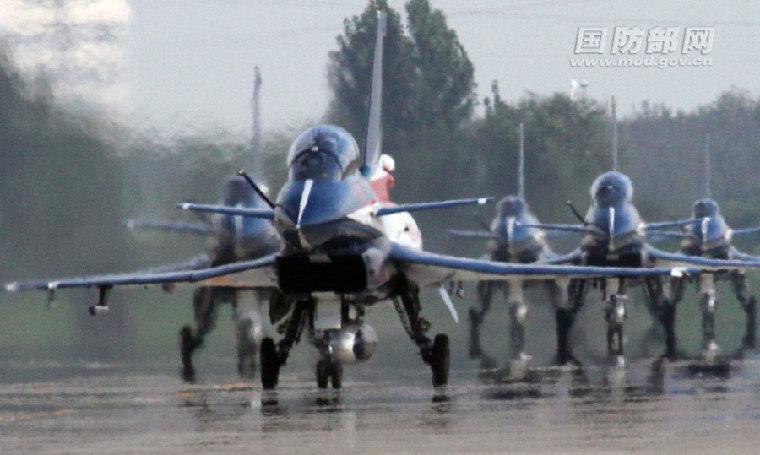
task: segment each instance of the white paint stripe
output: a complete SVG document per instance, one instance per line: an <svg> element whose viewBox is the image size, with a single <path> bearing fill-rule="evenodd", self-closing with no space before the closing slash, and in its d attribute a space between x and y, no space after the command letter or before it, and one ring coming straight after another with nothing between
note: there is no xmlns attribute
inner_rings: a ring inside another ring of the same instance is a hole
<svg viewBox="0 0 760 455"><path fill-rule="evenodd" d="M455 308L453 303L450 298L448 293L442 285L438 290L441 297L448 309L455 323L459 323L459 319L458 314Z"/></svg>
<svg viewBox="0 0 760 455"><path fill-rule="evenodd" d="M301 228L301 221L303 213L308 204L308 200L313 184L313 180L308 178L305 182L300 201L299 210L296 226L296 230Z"/></svg>
<svg viewBox="0 0 760 455"><path fill-rule="evenodd" d="M615 227L615 208L611 207L609 210L609 231L610 239L612 239L614 233Z"/></svg>

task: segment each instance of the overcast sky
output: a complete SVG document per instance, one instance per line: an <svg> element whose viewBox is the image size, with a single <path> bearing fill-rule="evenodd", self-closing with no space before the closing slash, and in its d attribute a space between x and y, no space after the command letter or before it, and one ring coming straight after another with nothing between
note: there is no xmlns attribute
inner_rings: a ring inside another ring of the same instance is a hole
<svg viewBox="0 0 760 455"><path fill-rule="evenodd" d="M360 12L366 6L366 0L259 1L129 0L63 1L88 11L89 20L106 22L114 29L105 40L109 46L87 54L105 76L105 90L95 90L97 83L80 83L73 92L100 100L117 109L133 124L170 133L220 128L248 133L253 65L260 65L263 75L263 109L265 128L277 128L316 119L324 112L329 96L326 80L327 53L336 48L335 36L341 33L343 18ZM737 86L760 94L760 1L713 2L693 1L581 1L431 0L434 7L443 9L474 64L479 97L488 94L491 79L499 79L502 96L513 101L529 91L541 94L570 90L570 79L588 79L590 96L604 98L616 93L620 111L625 114L645 99L684 109L711 101L718 92ZM662 26L688 27L707 26L715 27L711 67L689 68L570 68L579 26L608 26L610 36L615 26L635 26L645 29ZM0 10L14 14L0 14L0 27L6 36L35 35L29 31L44 9L60 11L60 1L0 0ZM51 51L28 45L28 37L24 47L17 47L16 58L31 68L39 53L49 55ZM82 24L82 13L73 21L70 11L64 20ZM396 10L403 8L403 0L389 1ZM74 41L80 35L68 33L67 38ZM82 78L68 77L69 85Z"/></svg>

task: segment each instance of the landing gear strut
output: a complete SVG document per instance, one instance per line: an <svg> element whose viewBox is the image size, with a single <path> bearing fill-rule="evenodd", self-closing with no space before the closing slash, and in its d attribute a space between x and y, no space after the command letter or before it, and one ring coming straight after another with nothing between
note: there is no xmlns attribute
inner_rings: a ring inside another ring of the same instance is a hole
<svg viewBox="0 0 760 455"><path fill-rule="evenodd" d="M703 360L710 362L715 360L719 352L719 347L715 339L715 313L717 302L716 302L715 277L713 274L704 273L699 276L699 284L700 304L702 311L703 345L703 353L702 351Z"/></svg>
<svg viewBox="0 0 760 455"><path fill-rule="evenodd" d="M280 369L286 362L292 347L300 341L301 336L306 320L306 316L310 313L313 308L313 300L299 300L296 304L285 326L285 335L277 347L274 340L268 337L263 339L260 350L261 356L261 379L263 389L268 390L274 389L278 384Z"/></svg>
<svg viewBox="0 0 760 455"><path fill-rule="evenodd" d="M557 308L555 312L557 347L555 359L556 365L567 365L568 363L579 364L572 352L570 345L570 332L574 323L575 315L580 309L584 302L588 284L588 280L578 279L572 279L567 288L568 308Z"/></svg>
<svg viewBox="0 0 760 455"><path fill-rule="evenodd" d="M733 272L730 277L736 297L745 313L746 319L746 324L745 335L743 339L743 349L754 349L756 346L756 335L757 311L756 298L752 296L747 297L746 278L743 273Z"/></svg>
<svg viewBox="0 0 760 455"><path fill-rule="evenodd" d="M624 284L622 280L614 279L606 280L605 287L606 302L605 313L605 319L608 325L607 332L608 355L614 361L616 365L621 366L625 365L624 350L624 340L623 335L624 323L627 316L624 302L627 297L621 293L624 291Z"/></svg>
<svg viewBox="0 0 760 455"><path fill-rule="evenodd" d="M664 356L670 360L675 360L677 356L677 337L675 332L675 328L677 309L676 305L682 299L685 286L685 278L666 278L661 282L659 278L654 278L645 280L644 284L649 304L650 313L659 321L665 333L665 341L666 347Z"/></svg>
<svg viewBox="0 0 760 455"><path fill-rule="evenodd" d="M193 292L193 306L196 329L194 330L190 325L186 325L181 328L179 333L180 349L182 366L181 371L182 378L187 382L191 382L195 380L195 371L193 366L192 357L194 352L203 345L205 336L212 330L216 319L215 296L214 288L209 287L200 287Z"/></svg>
<svg viewBox="0 0 760 455"><path fill-rule="evenodd" d="M450 356L448 338L446 334L438 334L433 342L426 334L430 327L430 323L420 316L421 306L419 296L419 290L416 285L398 274L393 280L393 288L395 292L393 300L404 327L410 337L419 348L422 360L432 368L432 382L435 387L448 385L448 376L450 364L449 360Z"/></svg>

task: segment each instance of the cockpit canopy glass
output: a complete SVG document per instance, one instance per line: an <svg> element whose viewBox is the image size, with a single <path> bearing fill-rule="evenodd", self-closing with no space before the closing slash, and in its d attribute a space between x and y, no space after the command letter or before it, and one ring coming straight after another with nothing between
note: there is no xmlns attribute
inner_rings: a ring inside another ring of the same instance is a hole
<svg viewBox="0 0 760 455"><path fill-rule="evenodd" d="M293 143L290 149L287 160L290 171L290 178L296 180L308 180L306 179L337 181L342 180L345 176L356 173L359 169L360 153L355 139L343 128L328 125L310 128L301 134Z"/></svg>
<svg viewBox="0 0 760 455"><path fill-rule="evenodd" d="M695 218L713 217L719 214L719 208L717 203L712 199L707 198L696 201L693 206L693 213Z"/></svg>
<svg viewBox="0 0 760 455"><path fill-rule="evenodd" d="M598 177L594 182L591 188L591 197L602 204L613 205L622 202L631 202L633 195L633 187L630 178L618 172L608 172Z"/></svg>
<svg viewBox="0 0 760 455"><path fill-rule="evenodd" d="M498 210L497 208L498 213L502 216L519 216L525 210L526 204L524 200L518 197L511 196L507 196L499 201Z"/></svg>

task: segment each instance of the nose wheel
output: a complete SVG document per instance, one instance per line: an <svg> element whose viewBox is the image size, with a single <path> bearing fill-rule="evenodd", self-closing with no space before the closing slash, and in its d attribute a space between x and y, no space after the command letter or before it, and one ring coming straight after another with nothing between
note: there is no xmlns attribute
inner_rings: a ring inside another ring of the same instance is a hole
<svg viewBox="0 0 760 455"><path fill-rule="evenodd" d="M334 390L340 389L342 385L343 366L340 362L326 358L318 360L316 368L317 384L320 389L325 389L331 384Z"/></svg>
<svg viewBox="0 0 760 455"><path fill-rule="evenodd" d="M447 334L437 334L434 339L430 357L430 364L432 371L432 382L435 387L448 385L450 362L450 357L449 340Z"/></svg>

